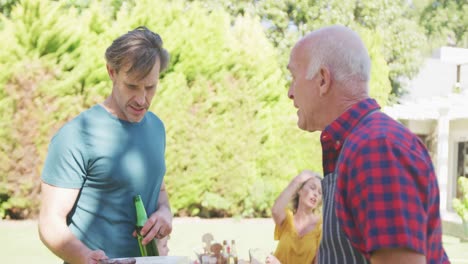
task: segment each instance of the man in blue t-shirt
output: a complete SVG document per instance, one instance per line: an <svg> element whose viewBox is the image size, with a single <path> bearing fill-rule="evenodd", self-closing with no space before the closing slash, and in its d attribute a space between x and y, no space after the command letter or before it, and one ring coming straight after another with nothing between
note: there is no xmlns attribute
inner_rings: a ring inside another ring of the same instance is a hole
<svg viewBox="0 0 468 264"><path fill-rule="evenodd" d="M111 94L103 103L98 104L83 112L66 124L55 134L50 143L42 175L42 201L39 220L39 232L41 240L51 251L67 263L97 263L100 259L141 256L135 234L136 215L133 200L134 195L141 195L148 215L148 220L141 231L145 245L155 238L161 239L172 232L172 215L163 179L166 171L165 160L165 129L161 120L148 110L156 90L160 73L167 67L169 56L163 47L161 37L144 27L140 27L116 39L106 51L107 70L113 85Z"/></svg>

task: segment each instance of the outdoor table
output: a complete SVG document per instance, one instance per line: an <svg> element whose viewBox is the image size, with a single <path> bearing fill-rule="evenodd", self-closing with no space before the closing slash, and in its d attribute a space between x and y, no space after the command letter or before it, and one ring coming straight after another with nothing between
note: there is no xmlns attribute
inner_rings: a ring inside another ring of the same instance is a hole
<svg viewBox="0 0 468 264"><path fill-rule="evenodd" d="M123 258L117 258L105 260L100 261L100 264L190 264L190 261L188 257L180 256L153 256L151 257L145 257Z"/></svg>

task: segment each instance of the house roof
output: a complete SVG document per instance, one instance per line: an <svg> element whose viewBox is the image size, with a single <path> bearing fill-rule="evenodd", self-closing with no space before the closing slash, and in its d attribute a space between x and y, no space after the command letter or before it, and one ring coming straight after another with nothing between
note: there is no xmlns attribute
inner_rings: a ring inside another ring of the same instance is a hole
<svg viewBox="0 0 468 264"><path fill-rule="evenodd" d="M441 114L446 112L449 119L453 119L468 118L468 49L447 47L443 47L434 53L434 57L426 59L424 64L416 77L409 81L406 85L408 93L401 98L399 103L392 106L386 107L382 110L394 118L399 119L414 119L418 120L425 119L438 119ZM458 64L460 69L460 79L457 84L457 68ZM459 87L460 93L454 93L455 87Z"/></svg>
<svg viewBox="0 0 468 264"><path fill-rule="evenodd" d="M468 64L468 49L464 48L448 47L441 47L440 49L436 50L436 51L433 55L434 58L438 58L442 61L458 65Z"/></svg>
<svg viewBox="0 0 468 264"><path fill-rule="evenodd" d="M414 120L437 119L443 114L446 113L449 119L468 119L468 92L463 93L457 94L451 93L445 96L441 96L425 97L413 100L408 100L392 106L384 107L383 111L395 119L409 119Z"/></svg>

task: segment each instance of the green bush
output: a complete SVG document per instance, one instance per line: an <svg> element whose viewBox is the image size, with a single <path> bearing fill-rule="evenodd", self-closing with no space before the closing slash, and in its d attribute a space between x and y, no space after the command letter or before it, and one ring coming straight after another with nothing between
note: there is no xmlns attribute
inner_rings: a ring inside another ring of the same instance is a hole
<svg viewBox="0 0 468 264"><path fill-rule="evenodd" d="M307 133L298 129L296 111L287 97L287 83L284 77L284 58L266 36L260 18L254 14L233 17L221 7L208 8L200 1L164 0L121 1L115 0L74 2L69 0L54 1L22 0L12 6L9 16L1 16L0 39L0 63L4 66L0 74L0 217L34 217L38 211L40 187L40 175L50 139L59 127L85 109L103 100L111 91L111 84L105 68L104 51L112 40L129 30L143 24L160 34L171 56L169 68L162 76L151 110L161 117L167 129L167 174L165 179L173 211L177 215L212 217L225 216L253 217L270 215L270 207L279 193L298 172L306 168L321 172L321 153L318 133ZM364 38L370 49L374 69L371 92L384 105L387 101L389 89L388 68L379 50L383 42L370 31L364 31Z"/></svg>
<svg viewBox="0 0 468 264"><path fill-rule="evenodd" d="M453 201L453 208L462 219L464 222L468 222L468 178L461 176L460 176L457 181L459 189L461 193L461 197L459 198L454 198Z"/></svg>

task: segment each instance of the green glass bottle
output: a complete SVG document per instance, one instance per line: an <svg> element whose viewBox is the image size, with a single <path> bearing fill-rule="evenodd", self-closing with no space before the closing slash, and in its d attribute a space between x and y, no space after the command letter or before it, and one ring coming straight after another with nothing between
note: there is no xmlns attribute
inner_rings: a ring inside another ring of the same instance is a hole
<svg viewBox="0 0 468 264"><path fill-rule="evenodd" d="M142 245L143 236L141 236L140 232L147 220L148 220L146 211L140 195L136 195L135 197L134 195L134 202L136 210L136 225L137 237L140 250L141 254L141 256L159 256L156 239L154 239L149 243L146 245Z"/></svg>

